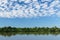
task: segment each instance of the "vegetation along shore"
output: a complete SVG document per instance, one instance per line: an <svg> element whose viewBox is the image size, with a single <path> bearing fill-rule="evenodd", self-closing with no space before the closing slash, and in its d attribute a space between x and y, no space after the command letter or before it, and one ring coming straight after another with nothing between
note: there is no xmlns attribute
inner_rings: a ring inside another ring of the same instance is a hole
<svg viewBox="0 0 60 40"><path fill-rule="evenodd" d="M53 27L49 28L50 27L40 27L28 28L19 28L8 26L9 27L4 27L0 28L0 35L9 36L19 34L35 34L33 35L40 34L38 35L43 34L48 34L46 35L50 34L54 34L55 35L60 34L60 28L56 27L57 26Z"/></svg>
<svg viewBox="0 0 60 40"><path fill-rule="evenodd" d="M19 28L8 26L9 27L4 27L0 28L0 32L60 32L60 28L56 27L56 26L51 28L47 27L39 27L27 28Z"/></svg>

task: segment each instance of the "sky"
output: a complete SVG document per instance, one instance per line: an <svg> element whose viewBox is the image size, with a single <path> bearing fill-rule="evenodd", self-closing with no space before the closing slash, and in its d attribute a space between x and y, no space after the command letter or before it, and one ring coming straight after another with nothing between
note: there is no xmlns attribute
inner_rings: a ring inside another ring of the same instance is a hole
<svg viewBox="0 0 60 40"><path fill-rule="evenodd" d="M60 25L60 0L0 0L0 27L7 26L21 27L33 27L37 26L38 27L48 27L46 26L51 27L55 26L59 27Z"/></svg>

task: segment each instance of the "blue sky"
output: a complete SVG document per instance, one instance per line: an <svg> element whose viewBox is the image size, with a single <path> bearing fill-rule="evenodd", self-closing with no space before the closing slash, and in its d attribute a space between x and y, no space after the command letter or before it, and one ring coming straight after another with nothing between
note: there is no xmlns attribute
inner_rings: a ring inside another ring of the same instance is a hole
<svg viewBox="0 0 60 40"><path fill-rule="evenodd" d="M0 25L1 27L5 26L9 26L20 27L36 27L34 26L43 27L47 27L48 26L49 27L58 26L59 28L60 24L60 18L56 17L38 17L34 18L0 18Z"/></svg>
<svg viewBox="0 0 60 40"><path fill-rule="evenodd" d="M46 26L50 27L54 26L58 26L59 28L60 24L60 0L0 0L0 24L1 28L3 26L9 26L22 27L33 27L37 26L39 27L42 26L40 27Z"/></svg>

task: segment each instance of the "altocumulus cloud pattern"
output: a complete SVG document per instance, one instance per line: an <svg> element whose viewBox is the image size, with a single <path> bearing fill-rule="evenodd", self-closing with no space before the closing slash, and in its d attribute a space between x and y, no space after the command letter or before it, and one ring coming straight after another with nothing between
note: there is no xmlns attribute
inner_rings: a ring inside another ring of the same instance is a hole
<svg viewBox="0 0 60 40"><path fill-rule="evenodd" d="M0 17L4 17L11 18L17 17L21 18L22 17L37 17L40 16L38 17L45 16L52 16L53 15L60 16L60 0L0 0Z"/></svg>

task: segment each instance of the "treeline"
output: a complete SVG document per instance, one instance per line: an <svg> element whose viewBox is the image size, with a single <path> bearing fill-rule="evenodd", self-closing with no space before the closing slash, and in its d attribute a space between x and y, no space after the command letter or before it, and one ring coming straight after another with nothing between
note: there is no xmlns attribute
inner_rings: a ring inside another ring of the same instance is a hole
<svg viewBox="0 0 60 40"><path fill-rule="evenodd" d="M28 34L40 35L46 35L51 34L56 35L60 34L60 28L56 27L56 26L51 28L47 27L40 27L28 28L19 28L8 26L9 27L4 27L0 28L0 35L9 36L18 34L22 35L21 34L23 35L24 34L30 35Z"/></svg>
<svg viewBox="0 0 60 40"><path fill-rule="evenodd" d="M56 26L51 28L47 27L40 27L28 28L18 28L9 26L7 27L0 28L0 32L37 32L41 33L45 32L49 33L54 32L60 32L60 28L56 27Z"/></svg>

